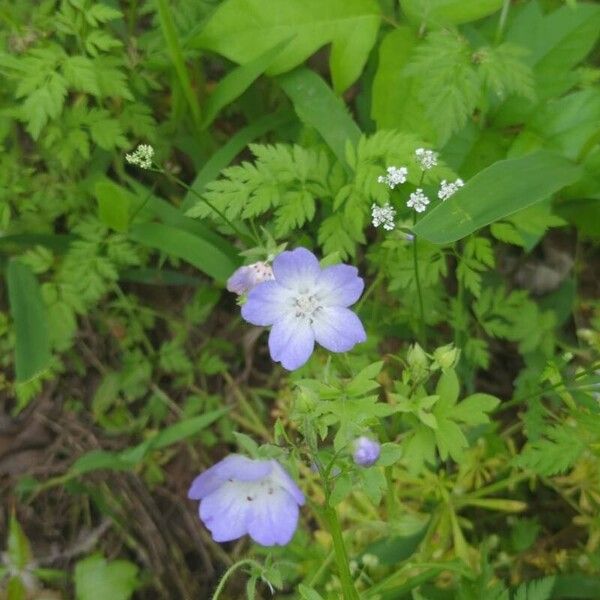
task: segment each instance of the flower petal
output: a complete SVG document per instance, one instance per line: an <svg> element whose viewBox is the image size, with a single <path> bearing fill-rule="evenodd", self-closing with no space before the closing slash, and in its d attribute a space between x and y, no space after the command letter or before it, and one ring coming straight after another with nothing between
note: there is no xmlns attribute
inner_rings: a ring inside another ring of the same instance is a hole
<svg viewBox="0 0 600 600"><path fill-rule="evenodd" d="M344 352L350 350L355 344L366 341L366 333L360 320L351 310L341 307L326 307L316 314L312 327L316 341L325 348L333 352Z"/></svg>
<svg viewBox="0 0 600 600"><path fill-rule="evenodd" d="M242 317L247 321L255 325L264 326L271 325L285 316L285 314L291 310L292 300L290 290L284 287L275 281L266 281L254 287L249 293L246 303L242 306L241 311Z"/></svg>
<svg viewBox="0 0 600 600"><path fill-rule="evenodd" d="M364 280L358 276L358 270L353 266L342 264L337 264L325 268L320 274L317 284L319 296L325 306L342 306L346 307L355 303L361 295L364 288Z"/></svg>
<svg viewBox="0 0 600 600"><path fill-rule="evenodd" d="M244 456L236 454L231 454L208 469L194 479L188 493L190 499L200 500L211 494L225 482L229 479L233 479L239 481L255 481L268 475L273 469L272 461L263 461L250 459Z"/></svg>
<svg viewBox="0 0 600 600"><path fill-rule="evenodd" d="M302 506L305 501L305 496L287 472L277 461L273 460L273 470L271 476L276 483L278 484L292 496L297 503Z"/></svg>
<svg viewBox="0 0 600 600"><path fill-rule="evenodd" d="M300 247L292 251L285 251L279 254L273 261L273 270L276 282L287 288L297 291L303 288L312 288L314 285L320 273L320 268L319 263L315 255L305 248Z"/></svg>
<svg viewBox="0 0 600 600"><path fill-rule="evenodd" d="M272 489L272 493L261 497L260 501L253 502L248 516L248 532L252 539L264 546L285 545L291 540L297 527L299 514L299 509L296 501L285 489Z"/></svg>
<svg viewBox="0 0 600 600"><path fill-rule="evenodd" d="M247 501L245 496L240 493L239 484L226 482L219 487L201 501L199 511L200 518L205 525L209 529L214 540L218 542L223 542L237 539L248 533L248 521L252 503Z"/></svg>
<svg viewBox="0 0 600 600"><path fill-rule="evenodd" d="M272 359L276 362L281 362L282 366L289 370L293 370L297 369L306 363L310 357L314 349L314 345L315 337L311 328L307 321L301 318L296 318L294 314L291 314L278 321L273 325L269 337L269 348Z"/></svg>

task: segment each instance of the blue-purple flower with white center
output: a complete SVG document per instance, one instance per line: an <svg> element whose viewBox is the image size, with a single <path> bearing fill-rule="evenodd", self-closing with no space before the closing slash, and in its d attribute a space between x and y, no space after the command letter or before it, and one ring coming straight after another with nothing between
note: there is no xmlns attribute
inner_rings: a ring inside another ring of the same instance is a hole
<svg viewBox="0 0 600 600"><path fill-rule="evenodd" d="M273 260L274 279L259 284L250 291L247 301L242 307L241 314L246 321L259 326L272 326L269 338L269 348L272 359L288 370L295 370L306 363L314 350L315 341L328 350L334 352L350 351L357 343L366 341L366 333L360 320L348 307L355 303L362 293L365 284L355 267L341 264L321 268L315 255L303 247L290 251L284 251Z"/></svg>
<svg viewBox="0 0 600 600"><path fill-rule="evenodd" d="M240 295L248 292L254 287L260 283L273 279L273 272L271 266L265 262L257 262L250 265L240 267L231 275L227 281L227 290Z"/></svg>
<svg viewBox="0 0 600 600"><path fill-rule="evenodd" d="M201 520L210 531L214 541L221 542L235 540L247 534L255 541L263 546L286 545L292 538L298 525L299 509L304 503L304 495L292 479L276 460L255 460L233 453L194 479L188 493L189 499L200 500L199 514Z"/></svg>
<svg viewBox="0 0 600 600"><path fill-rule="evenodd" d="M378 459L380 454L381 448L379 443L365 436L361 436L355 440L353 457L355 464L365 467L371 467Z"/></svg>

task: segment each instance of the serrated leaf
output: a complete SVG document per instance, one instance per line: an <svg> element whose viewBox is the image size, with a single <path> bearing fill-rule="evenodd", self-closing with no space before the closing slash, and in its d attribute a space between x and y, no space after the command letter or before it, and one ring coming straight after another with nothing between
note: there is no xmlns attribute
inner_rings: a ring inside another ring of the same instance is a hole
<svg viewBox="0 0 600 600"><path fill-rule="evenodd" d="M514 600L549 600L551 597L552 590L554 586L555 578L553 577L546 577L546 578L525 583L519 586L513 599Z"/></svg>
<svg viewBox="0 0 600 600"><path fill-rule="evenodd" d="M400 0L401 7L408 17L420 24L424 23L430 26L439 26L451 24L460 24L478 20L499 10L502 5L502 0Z"/></svg>

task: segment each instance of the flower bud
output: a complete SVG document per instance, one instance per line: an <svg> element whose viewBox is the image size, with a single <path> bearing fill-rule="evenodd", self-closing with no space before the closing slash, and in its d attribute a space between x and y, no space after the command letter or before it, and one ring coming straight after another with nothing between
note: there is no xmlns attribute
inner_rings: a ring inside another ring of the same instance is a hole
<svg viewBox="0 0 600 600"><path fill-rule="evenodd" d="M453 344L449 344L438 348L434 351L433 355L435 363L443 372L455 366L459 358L460 350L454 347Z"/></svg>
<svg viewBox="0 0 600 600"><path fill-rule="evenodd" d="M355 440L353 457L355 464L365 467L371 467L378 459L380 454L381 448L380 444L376 441L372 440L365 436L361 436Z"/></svg>
<svg viewBox="0 0 600 600"><path fill-rule="evenodd" d="M426 374L429 367L429 362L425 353L419 344L416 343L410 347L407 354L407 361L413 377L413 379L418 380L422 379Z"/></svg>
<svg viewBox="0 0 600 600"><path fill-rule="evenodd" d="M242 266L235 271L227 281L227 290L240 295L248 292L254 287L260 283L274 279L272 268L267 262L258 262L247 266Z"/></svg>

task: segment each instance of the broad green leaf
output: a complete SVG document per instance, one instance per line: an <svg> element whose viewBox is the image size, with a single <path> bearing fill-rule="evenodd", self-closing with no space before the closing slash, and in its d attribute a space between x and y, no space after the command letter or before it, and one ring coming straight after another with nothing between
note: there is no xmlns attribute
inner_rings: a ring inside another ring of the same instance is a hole
<svg viewBox="0 0 600 600"><path fill-rule="evenodd" d="M414 229L416 234L434 243L445 244L458 240L481 228L529 206L545 199L578 179L582 169L566 159L547 152L539 152L517 159L511 159L497 162L473 177L448 200L439 204L417 223Z"/></svg>
<svg viewBox="0 0 600 600"><path fill-rule="evenodd" d="M6 276L11 314L14 320L16 337L15 348L15 363L16 377L19 382L24 382L31 379L47 368L51 359L47 323L39 284L35 276L28 266L16 259L11 259L8 264Z"/></svg>
<svg viewBox="0 0 600 600"><path fill-rule="evenodd" d="M344 103L333 92L320 76L313 71L305 68L300 68L278 79L280 85L291 100L300 119L307 125L316 129L335 155L343 164L347 164L346 157L346 146L348 142L355 146L361 135L360 130L350 115Z"/></svg>
<svg viewBox="0 0 600 600"><path fill-rule="evenodd" d="M75 587L77 600L128 600L139 585L138 576L138 569L136 565L126 560L120 560L108 562L101 555L95 554L80 561L76 564L74 574Z"/></svg>
<svg viewBox="0 0 600 600"><path fill-rule="evenodd" d="M378 466L390 466L397 462L401 458L403 453L401 444L391 443L392 442L382 444L379 458L377 462Z"/></svg>
<svg viewBox="0 0 600 600"><path fill-rule="evenodd" d="M98 215L100 220L109 227L117 231L122 232L127 230L129 223L130 194L121 186L109 180L102 180L95 185L94 190L98 206Z"/></svg>
<svg viewBox="0 0 600 600"><path fill-rule="evenodd" d="M229 256L210 242L192 234L185 230L158 223L141 223L132 226L129 233L130 239L148 247L159 250L170 256L178 258L187 262L221 283L225 282L237 266L236 262Z"/></svg>
<svg viewBox="0 0 600 600"><path fill-rule="evenodd" d="M337 92L345 90L359 77L372 47L375 42L380 20L379 8L376 0L302 0L277 0L276 9L270 0L227 0L221 4L200 30L192 34L190 45L215 51L240 64L248 63L269 49L289 38L293 38L272 64L267 73L273 75L289 71L300 64L325 44L332 43L330 63L334 85Z"/></svg>
<svg viewBox="0 0 600 600"><path fill-rule="evenodd" d="M385 35L379 47L379 60L372 87L371 115L379 129L398 129L404 131L413 132L426 139L434 139L433 130L425 116L423 108L419 99L413 77L404 73L404 68L409 62L413 50L419 40L412 29L406 26L401 26Z"/></svg>
<svg viewBox="0 0 600 600"><path fill-rule="evenodd" d="M530 54L524 58L532 68L536 82L535 89L537 98L541 103L553 96L558 96L574 86L579 80L574 68L592 49L600 33L600 5L583 2L578 2L575 7L564 6L546 15L537 1L526 2L518 11L507 31L506 40L528 49ZM504 104L496 118L498 123L503 125L524 121L539 105L512 97Z"/></svg>
<svg viewBox="0 0 600 600"><path fill-rule="evenodd" d="M410 19L419 23L425 23L430 26L439 26L451 24L460 24L475 21L494 13L502 7L502 0L400 0L401 8Z"/></svg>
<svg viewBox="0 0 600 600"><path fill-rule="evenodd" d="M205 128L209 126L222 108L228 105L242 94L271 64L280 54L288 44L290 40L283 40L283 41L268 49L253 60L234 69L221 80L216 88L209 97L204 108L204 112L203 127Z"/></svg>
<svg viewBox="0 0 600 600"><path fill-rule="evenodd" d="M190 186L194 192L190 191L186 194L181 206L181 211L184 212L192 206L197 200L199 195L204 191L206 184L216 179L222 169L228 166L235 157L252 141L270 131L296 119L292 111L285 110L263 116L235 133L222 147L218 149L204 165ZM199 223L194 218L189 220Z"/></svg>

